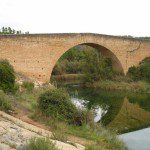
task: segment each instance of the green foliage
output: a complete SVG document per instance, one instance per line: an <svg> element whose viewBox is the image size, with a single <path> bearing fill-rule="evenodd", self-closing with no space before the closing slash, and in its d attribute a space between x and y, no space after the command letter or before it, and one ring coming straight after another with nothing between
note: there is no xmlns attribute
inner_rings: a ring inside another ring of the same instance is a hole
<svg viewBox="0 0 150 150"><path fill-rule="evenodd" d="M81 137L89 140L94 142L96 142L92 144L87 146L86 149L87 150L101 150L106 149L104 150L108 149L117 150L115 149L120 150L125 150L125 146L124 146L123 142L122 142L117 138L116 134L111 131L107 130L99 124L92 126L92 127L85 124L86 125L78 126L69 126L70 132L70 134L74 134L73 135Z"/></svg>
<svg viewBox="0 0 150 150"><path fill-rule="evenodd" d="M75 106L71 101L67 92L66 92L62 89L54 89L50 90L45 92L46 93L41 94L38 101L38 105L41 111L48 116L50 116L61 120L65 120L69 122L70 123L74 122L76 111L77 113L77 110Z"/></svg>
<svg viewBox="0 0 150 150"><path fill-rule="evenodd" d="M77 46L72 48L64 54L63 55L60 59L59 61L66 59L67 60L70 62L73 61L78 61L82 60L85 56L84 55L84 49L82 49L82 46Z"/></svg>
<svg viewBox="0 0 150 150"><path fill-rule="evenodd" d="M81 73L82 71L82 60L83 60L85 56L84 51L86 50L82 49L82 47L81 46L77 46L70 49L70 50L63 54L61 58L58 61L53 70L52 74L55 75L70 74L77 73Z"/></svg>
<svg viewBox="0 0 150 150"><path fill-rule="evenodd" d="M51 138L58 141L67 142L68 141L68 137L66 135L63 130L54 130L56 131L52 132L52 137Z"/></svg>
<svg viewBox="0 0 150 150"><path fill-rule="evenodd" d="M22 85L23 89L24 88L29 92L33 91L34 87L34 83L32 82L24 81Z"/></svg>
<svg viewBox="0 0 150 150"><path fill-rule="evenodd" d="M54 89L47 91L40 95L38 102L38 106L42 113L53 118L53 119L57 119L61 121L65 121L70 124L75 124L73 125L81 126L81 125L86 123L88 124L92 124L94 119L93 120L93 116L92 112L91 112L87 110L83 110L77 109L75 105L72 102L68 94L65 90L61 89Z"/></svg>
<svg viewBox="0 0 150 150"><path fill-rule="evenodd" d="M139 68L138 68L134 66L130 67L128 71L128 75L135 81L137 81L141 78L141 74L140 73Z"/></svg>
<svg viewBox="0 0 150 150"><path fill-rule="evenodd" d="M0 34L23 34L23 32L19 30L20 31L17 31L13 29L10 27L2 27L0 30ZM25 34L29 34L29 32L25 32Z"/></svg>
<svg viewBox="0 0 150 150"><path fill-rule="evenodd" d="M28 143L24 145L19 147L18 150L58 150L55 145L50 139L46 138L31 138L28 142Z"/></svg>
<svg viewBox="0 0 150 150"><path fill-rule="evenodd" d="M110 79L112 78L114 74L112 66L112 62L110 58L106 58L101 55L100 51L97 50L88 46L79 45L79 46L74 47L65 53L59 60L53 70L52 74L55 75L74 74L85 74L84 81L84 82L88 82L90 83L104 79Z"/></svg>
<svg viewBox="0 0 150 150"><path fill-rule="evenodd" d="M66 65L67 61L65 60L60 63L58 62L55 66L53 70L52 75L61 75L66 73Z"/></svg>
<svg viewBox="0 0 150 150"><path fill-rule="evenodd" d="M0 91L0 110L7 112L9 112L10 109L11 111L11 105L9 97L2 91Z"/></svg>
<svg viewBox="0 0 150 150"><path fill-rule="evenodd" d="M15 92L16 88L15 83L15 73L13 68L7 60L0 60L0 89L1 89L6 92Z"/></svg>
<svg viewBox="0 0 150 150"><path fill-rule="evenodd" d="M144 80L148 82L150 82L150 57L149 57L147 58L146 58L142 61L140 62L139 66L135 67L135 66L130 67L127 74L129 75L127 76L129 76L135 81Z"/></svg>
<svg viewBox="0 0 150 150"><path fill-rule="evenodd" d="M146 58L140 63L140 66L141 78L149 82L150 82L150 57Z"/></svg>
<svg viewBox="0 0 150 150"><path fill-rule="evenodd" d="M0 31L0 34L21 34L21 31L17 31L9 27L2 27Z"/></svg>
<svg viewBox="0 0 150 150"><path fill-rule="evenodd" d="M85 75L84 82L94 83L95 81L99 81L105 79L111 79L114 73L112 68L112 64L111 59L103 57L99 51L94 50L92 51L88 51L87 50L86 55L83 67L83 74Z"/></svg>

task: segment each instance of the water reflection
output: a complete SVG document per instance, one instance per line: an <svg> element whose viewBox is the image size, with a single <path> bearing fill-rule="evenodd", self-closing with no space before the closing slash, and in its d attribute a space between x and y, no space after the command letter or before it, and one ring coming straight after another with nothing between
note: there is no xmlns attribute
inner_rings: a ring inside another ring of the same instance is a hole
<svg viewBox="0 0 150 150"><path fill-rule="evenodd" d="M99 89L86 88L82 88L78 86L67 85L66 88L72 98L72 100L78 108L83 109L91 109L95 110L95 122L101 123L107 127L111 129L116 130L121 133L131 131L150 126L150 94L137 94L114 91L103 91Z"/></svg>

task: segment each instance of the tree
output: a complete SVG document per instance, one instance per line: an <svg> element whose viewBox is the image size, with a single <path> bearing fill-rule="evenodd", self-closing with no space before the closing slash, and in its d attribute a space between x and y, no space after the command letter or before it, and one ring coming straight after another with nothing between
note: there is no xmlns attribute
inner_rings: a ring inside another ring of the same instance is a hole
<svg viewBox="0 0 150 150"><path fill-rule="evenodd" d="M17 31L13 29L10 27L2 27L0 31L0 34L22 34L22 31L21 30ZM29 32L25 32L25 34L29 34Z"/></svg>
<svg viewBox="0 0 150 150"><path fill-rule="evenodd" d="M99 52L101 51L95 50L91 51L90 49L90 51L86 51L85 54L86 55L83 66L83 72L85 75L84 81L87 82L94 83L92 82L98 81L104 79L108 79L112 78L113 74L112 63L110 58L106 58Z"/></svg>

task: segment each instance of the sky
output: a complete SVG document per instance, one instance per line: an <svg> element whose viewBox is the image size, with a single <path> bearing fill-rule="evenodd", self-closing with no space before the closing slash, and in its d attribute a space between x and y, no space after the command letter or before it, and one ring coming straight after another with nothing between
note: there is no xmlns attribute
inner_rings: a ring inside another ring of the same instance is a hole
<svg viewBox="0 0 150 150"><path fill-rule="evenodd" d="M22 30L23 32L28 31L31 33L84 33L86 32L91 33L95 33L113 35L121 35L144 36L150 36L150 0L0 0L0 27L5 26L9 26L17 30Z"/></svg>

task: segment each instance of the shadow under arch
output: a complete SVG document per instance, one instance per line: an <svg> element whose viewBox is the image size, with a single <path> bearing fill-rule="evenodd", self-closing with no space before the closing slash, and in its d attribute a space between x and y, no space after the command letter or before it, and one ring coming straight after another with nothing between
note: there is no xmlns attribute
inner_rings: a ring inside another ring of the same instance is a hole
<svg viewBox="0 0 150 150"><path fill-rule="evenodd" d="M50 79L52 74L52 73L55 66L59 59L66 53L71 49L75 47L85 45L93 48L99 50L102 54L104 56L107 58L111 58L112 62L112 66L114 71L119 72L117 73L125 74L124 71L123 67L122 66L121 61L119 59L112 51L105 47L101 45L100 44L87 42L88 43L80 43L73 46L68 49L69 50L64 50L64 51L63 53L59 55L59 57L55 59L55 63L50 73Z"/></svg>

